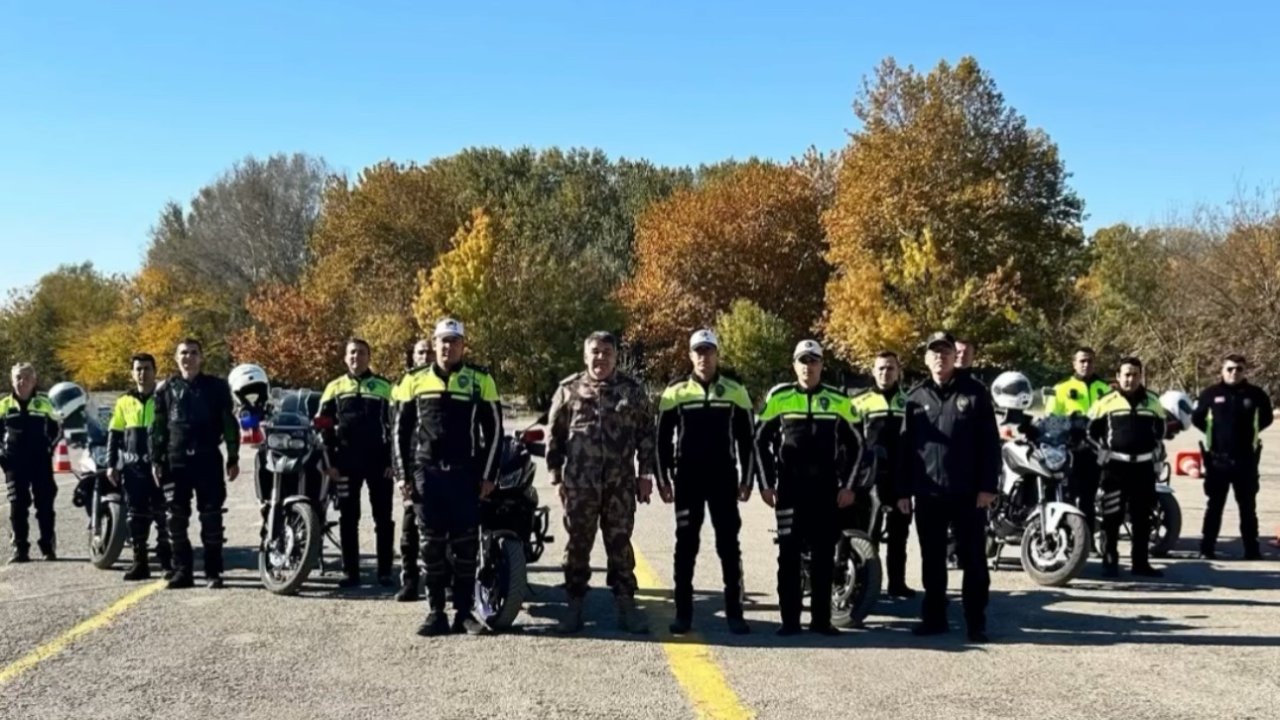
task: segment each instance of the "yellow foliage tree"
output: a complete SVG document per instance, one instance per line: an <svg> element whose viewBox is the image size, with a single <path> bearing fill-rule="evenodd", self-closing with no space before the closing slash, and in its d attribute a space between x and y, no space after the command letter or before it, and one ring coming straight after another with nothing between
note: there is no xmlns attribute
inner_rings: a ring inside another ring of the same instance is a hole
<svg viewBox="0 0 1280 720"><path fill-rule="evenodd" d="M864 361L881 348L908 350L930 329L948 328L984 346L983 358L997 362L1043 357L1051 328L1064 324L1072 293L1072 281L1084 268L1081 201L1066 185L1067 176L1054 145L1042 131L1027 128L1025 119L1007 106L991 78L969 57L953 67L943 62L925 76L886 59L853 106L862 126L841 155L836 198L822 219L830 246L827 257L835 269L826 293L828 312L824 322L827 338L846 360Z"/></svg>

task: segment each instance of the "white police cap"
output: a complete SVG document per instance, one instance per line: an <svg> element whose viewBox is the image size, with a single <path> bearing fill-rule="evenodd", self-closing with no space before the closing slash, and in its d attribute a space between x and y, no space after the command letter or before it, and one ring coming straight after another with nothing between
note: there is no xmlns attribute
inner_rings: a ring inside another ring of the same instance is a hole
<svg viewBox="0 0 1280 720"><path fill-rule="evenodd" d="M810 355L816 356L819 358L823 358L823 348L817 341L811 339L804 340L797 344L793 353L793 360L798 360L803 357Z"/></svg>
<svg viewBox="0 0 1280 720"><path fill-rule="evenodd" d="M689 349L694 350L700 347L709 346L719 348L719 343L717 335L711 330L703 329L692 334L689 341Z"/></svg>
<svg viewBox="0 0 1280 720"><path fill-rule="evenodd" d="M465 337L464 326L462 322L450 318L439 321L436 325L434 330L433 337L437 338L446 337Z"/></svg>

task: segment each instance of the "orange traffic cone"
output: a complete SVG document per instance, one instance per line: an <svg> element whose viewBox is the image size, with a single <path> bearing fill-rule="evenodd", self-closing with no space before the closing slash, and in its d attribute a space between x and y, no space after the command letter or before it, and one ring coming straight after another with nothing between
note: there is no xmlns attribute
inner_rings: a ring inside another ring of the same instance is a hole
<svg viewBox="0 0 1280 720"><path fill-rule="evenodd" d="M69 451L66 440L59 440L56 450L54 466L54 473L69 473L73 470L70 458Z"/></svg>
<svg viewBox="0 0 1280 720"><path fill-rule="evenodd" d="M1195 478L1199 478L1203 475L1201 454L1197 451L1180 451L1176 454L1174 465L1176 472L1179 476L1189 476Z"/></svg>

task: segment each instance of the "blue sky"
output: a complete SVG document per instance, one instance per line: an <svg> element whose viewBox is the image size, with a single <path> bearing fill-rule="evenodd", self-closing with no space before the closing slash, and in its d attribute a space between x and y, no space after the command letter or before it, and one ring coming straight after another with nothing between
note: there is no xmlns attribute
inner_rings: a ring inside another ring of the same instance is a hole
<svg viewBox="0 0 1280 720"><path fill-rule="evenodd" d="M1057 141L1075 187L1086 201L1088 229L1118 221L1155 222L1199 202L1224 203L1240 187L1275 186L1280 165L1280 61L1280 3L1085 2L1066 4L1011 2L807 3L751 2L623 3L451 3L436 11L414 2L284 3L0 2L0 291L30 283L60 263L90 260L105 271L132 272L140 262L148 230L166 199L184 200L246 154L301 151L317 154L350 174L379 159L424 161L471 145L598 146L610 154L683 165L753 155L785 159L812 145L835 149L856 125L850 106L863 77L888 55L921 69L971 53L994 77L1009 103Z"/></svg>

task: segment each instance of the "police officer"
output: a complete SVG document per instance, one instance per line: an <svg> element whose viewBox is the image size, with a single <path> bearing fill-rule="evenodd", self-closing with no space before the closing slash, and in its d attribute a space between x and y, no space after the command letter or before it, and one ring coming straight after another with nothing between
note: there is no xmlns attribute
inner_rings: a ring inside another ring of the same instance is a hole
<svg viewBox="0 0 1280 720"><path fill-rule="evenodd" d="M1233 489L1240 516L1240 532L1246 561L1262 559L1258 538L1256 499L1259 488L1260 433L1273 423L1273 405L1264 390L1246 380L1247 363L1242 355L1227 355L1222 364L1222 382L1206 388L1201 394L1192 416L1192 423L1206 435L1202 448L1206 472L1204 491L1208 501L1202 527L1201 556L1215 559L1215 548L1228 493Z"/></svg>
<svg viewBox="0 0 1280 720"><path fill-rule="evenodd" d="M156 362L152 354L140 353L131 357L131 370L135 386L120 397L115 404L108 426L108 480L118 487L123 483L128 509L128 522L134 559L124 576L125 582L151 578L148 562L148 546L151 524L156 526L156 554L167 580L172 578L172 553L167 526L164 495L153 479L148 448L148 432L154 417L156 378Z"/></svg>
<svg viewBox="0 0 1280 720"><path fill-rule="evenodd" d="M854 505L855 491L869 480L862 464L863 442L856 427L857 417L847 394L821 381L824 348L815 340L803 340L793 351L793 367L798 381L777 386L769 392L759 418L756 440L762 499L776 511L779 552L777 582L782 625L777 634L784 636L799 634L802 596L801 555L809 550L812 593L810 597L810 630L824 635L840 634L831 623L831 598L834 552L839 535L839 510Z"/></svg>
<svg viewBox="0 0 1280 720"><path fill-rule="evenodd" d="M1157 457L1167 430L1167 414L1155 394L1147 390L1143 383L1143 366L1137 357L1126 357L1120 361L1117 377L1117 389L1098 400L1090 410L1090 435L1102 448L1102 528L1104 532L1103 567L1105 577L1117 577L1119 573L1118 534L1127 507L1131 525L1131 545L1132 573L1137 576L1162 577L1164 573L1151 567L1148 560L1151 508L1156 501Z"/></svg>
<svg viewBox="0 0 1280 720"><path fill-rule="evenodd" d="M223 508L226 498L226 481L234 481L238 476L239 429L229 386L224 379L201 373L203 360L202 345L190 337L178 344L175 356L180 371L157 387L154 402L154 417L149 434L149 451L154 476L166 495L169 533L173 547L174 573L167 586L170 590L194 586L193 548L188 534L193 494L200 522L207 586L212 589L223 587ZM219 445L226 445L225 465Z"/></svg>
<svg viewBox="0 0 1280 720"><path fill-rule="evenodd" d="M901 369L898 354L885 350L876 355L873 365L874 386L852 396L853 409L860 420L860 429L869 448L873 448L877 461L875 465L875 491L883 507L887 533L886 564L888 579L888 595L909 600L916 594L905 582L906 548L912 516L898 508L900 444L906 400L899 381ZM874 519L870 517L871 503L860 497L855 506L856 527L865 529L873 524Z"/></svg>
<svg viewBox="0 0 1280 720"><path fill-rule="evenodd" d="M1055 416L1088 415L1093 405L1112 390L1110 384L1096 375L1094 371L1095 353L1090 347L1080 347L1074 353L1072 362L1073 375L1053 386L1053 395L1045 402L1045 414ZM1072 464L1071 489L1074 502L1084 513L1091 535L1096 529L1096 504L1100 471L1096 452L1086 448L1073 453Z"/></svg>
<svg viewBox="0 0 1280 720"><path fill-rule="evenodd" d="M708 329L694 332L689 343L692 373L668 386L660 398L658 413L659 492L665 503L676 502L676 537L674 559L676 617L669 630L676 635L688 633L692 625L693 603L693 576L704 517L709 508L723 573L725 616L732 634L748 634L749 627L743 618L743 577L738 535L742 523L736 503L750 499L754 452L752 408L748 391L741 383L719 372L718 337Z"/></svg>
<svg viewBox="0 0 1280 720"><path fill-rule="evenodd" d="M420 535L430 611L417 632L424 636L442 635L452 631L445 617L445 591L449 573L446 545L452 550L453 574L452 597L455 612L452 633L487 634L490 629L472 615L475 578L479 552L479 501L493 490L498 469L496 456L502 431L500 404L495 382L486 369L464 362L464 324L452 318L439 321L432 334L436 358L431 367L412 375L398 420L398 454L404 479L414 478L415 508Z"/></svg>
<svg viewBox="0 0 1280 720"><path fill-rule="evenodd" d="M34 367L28 363L18 363L11 369L12 392L0 398L0 468L4 472L10 512L12 553L9 563L29 562L29 523L28 512L34 500L35 512L39 533L38 546L45 561L56 560L55 510L53 505L58 491L53 476L52 455L61 433L52 402L44 393L36 392L37 377Z"/></svg>
<svg viewBox="0 0 1280 720"><path fill-rule="evenodd" d="M414 504L414 485L412 477L399 479L397 483L403 507L400 538L401 566L401 587L394 598L400 602L412 602L419 599L418 589L420 570L418 562L420 537L418 532ZM392 392L393 410L396 419L404 403L408 401L413 376L418 372L429 368L434 359L430 339L421 339L415 343L409 354L406 372ZM393 443L393 452L398 448L398 443ZM393 465L401 467L397 458Z"/></svg>
<svg viewBox="0 0 1280 720"><path fill-rule="evenodd" d="M952 526L963 575L962 594L968 639L974 643L987 643L986 618L990 582L985 550L987 508L996 500L1001 462L999 433L994 410L985 386L965 373L957 372L955 339L946 332L935 332L926 340L926 364L931 375L908 393L905 409L904 434L901 441L902 467L899 511L907 512L914 506L921 556L924 593L920 624L912 631L919 636L947 633L947 526Z"/></svg>
<svg viewBox="0 0 1280 720"><path fill-rule="evenodd" d="M598 527L606 549L608 584L612 586L620 629L637 635L649 632L647 622L637 610L633 599L637 589L634 552L631 543L637 501L649 503L657 468L655 414L646 392L638 381L617 371L618 340L609 332L594 332L584 341L585 370L563 380L554 395L548 418L549 434L546 461L552 484L559 488L568 536L563 560L568 608L557 629L562 633L576 633L583 628L583 604L591 574L590 556Z"/></svg>
<svg viewBox="0 0 1280 720"><path fill-rule="evenodd" d="M388 587L392 584L391 571L393 559L394 525L391 517L393 472L390 461L390 409L392 386L390 380L370 370L370 346L361 338L350 338L345 345L345 361L349 372L330 382L322 394L318 415L332 419L322 436L331 461L327 473L337 481L341 514L339 527L345 577L338 583L341 588L360 586L359 522L361 507L361 487L367 485L374 522L378 585Z"/></svg>

